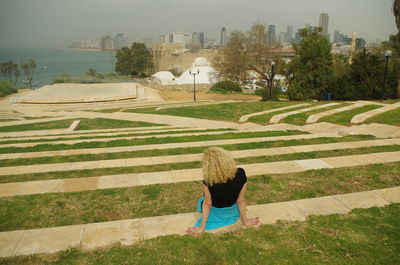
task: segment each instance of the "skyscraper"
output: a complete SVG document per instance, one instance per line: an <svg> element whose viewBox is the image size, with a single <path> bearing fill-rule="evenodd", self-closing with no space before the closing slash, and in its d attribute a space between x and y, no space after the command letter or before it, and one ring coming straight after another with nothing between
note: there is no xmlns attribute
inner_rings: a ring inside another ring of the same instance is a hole
<svg viewBox="0 0 400 265"><path fill-rule="evenodd" d="M268 44L274 44L276 42L276 38L275 25L270 25L268 26L267 37L266 35L267 39L268 40L266 40Z"/></svg>
<svg viewBox="0 0 400 265"><path fill-rule="evenodd" d="M221 29L221 46L224 47L227 45L227 34L226 29L227 28L223 27Z"/></svg>
<svg viewBox="0 0 400 265"><path fill-rule="evenodd" d="M193 32L192 35L192 43L195 44L199 44L202 49L204 48L205 41L204 32Z"/></svg>
<svg viewBox="0 0 400 265"><path fill-rule="evenodd" d="M122 47L126 47L128 46L127 37L126 35L122 33L118 33L115 37L114 39L115 45L115 49L118 50L122 48Z"/></svg>
<svg viewBox="0 0 400 265"><path fill-rule="evenodd" d="M328 31L329 15L326 13L321 13L319 19L319 27L322 28L322 34L328 38L329 38Z"/></svg>
<svg viewBox="0 0 400 265"><path fill-rule="evenodd" d="M286 37L285 42L290 43L292 42L293 38L293 27L292 25L288 25L287 28Z"/></svg>

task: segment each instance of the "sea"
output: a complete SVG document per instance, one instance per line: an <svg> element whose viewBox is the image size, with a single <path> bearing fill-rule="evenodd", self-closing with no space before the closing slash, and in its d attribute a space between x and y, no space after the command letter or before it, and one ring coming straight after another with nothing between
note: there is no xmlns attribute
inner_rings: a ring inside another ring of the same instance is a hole
<svg viewBox="0 0 400 265"><path fill-rule="evenodd" d="M74 76L85 75L89 68L94 68L99 73L107 73L114 72L114 66L116 61L115 54L106 52L87 50L78 50L66 48L0 48L0 63L12 60L13 61L18 64L22 60L34 59L37 65L33 75L33 87L38 88L47 84L51 84L54 78L64 73L70 74ZM21 72L19 84L23 84L25 78L21 69ZM3 76L0 76L0 80L6 80L7 78Z"/></svg>

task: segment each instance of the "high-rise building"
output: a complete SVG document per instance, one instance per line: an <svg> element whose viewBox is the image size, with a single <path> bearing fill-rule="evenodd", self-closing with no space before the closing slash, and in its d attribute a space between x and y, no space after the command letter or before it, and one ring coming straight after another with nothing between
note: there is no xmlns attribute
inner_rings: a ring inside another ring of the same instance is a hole
<svg viewBox="0 0 400 265"><path fill-rule="evenodd" d="M100 48L102 50L109 50L107 51L113 50L114 46L113 44L113 40L110 35L104 35L99 38Z"/></svg>
<svg viewBox="0 0 400 265"><path fill-rule="evenodd" d="M221 43L220 43L222 47L225 47L227 44L227 34L226 29L227 28L223 27L221 29Z"/></svg>
<svg viewBox="0 0 400 265"><path fill-rule="evenodd" d="M114 39L115 49L118 50L122 48L123 47L127 47L128 45L127 37L126 35L122 33L118 33L115 37Z"/></svg>
<svg viewBox="0 0 400 265"><path fill-rule="evenodd" d="M266 40L268 44L274 44L276 42L276 38L275 25L270 25L268 26L267 37L266 35L267 40Z"/></svg>
<svg viewBox="0 0 400 265"><path fill-rule="evenodd" d="M197 44L199 45L201 49L203 49L205 45L205 41L204 32L193 32L192 35L192 42L193 44Z"/></svg>
<svg viewBox="0 0 400 265"><path fill-rule="evenodd" d="M329 15L326 13L321 13L319 19L319 27L322 28L322 34L328 38L329 38L328 31Z"/></svg>
<svg viewBox="0 0 400 265"><path fill-rule="evenodd" d="M287 28L286 36L284 37L286 37L285 42L287 43L291 43L293 39L293 27L292 25L288 25Z"/></svg>

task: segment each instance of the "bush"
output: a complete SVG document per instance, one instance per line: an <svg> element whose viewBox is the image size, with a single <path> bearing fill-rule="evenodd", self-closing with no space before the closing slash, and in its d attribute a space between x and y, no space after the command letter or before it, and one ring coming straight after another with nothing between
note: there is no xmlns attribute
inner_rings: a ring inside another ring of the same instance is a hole
<svg viewBox="0 0 400 265"><path fill-rule="evenodd" d="M219 83L214 84L210 90L210 91L219 92L242 92L242 90L239 84L228 80L224 80L226 81L217 82Z"/></svg>
<svg viewBox="0 0 400 265"><path fill-rule="evenodd" d="M0 97L2 97L15 93L17 93L18 87L12 83L8 81L1 81L0 84Z"/></svg>

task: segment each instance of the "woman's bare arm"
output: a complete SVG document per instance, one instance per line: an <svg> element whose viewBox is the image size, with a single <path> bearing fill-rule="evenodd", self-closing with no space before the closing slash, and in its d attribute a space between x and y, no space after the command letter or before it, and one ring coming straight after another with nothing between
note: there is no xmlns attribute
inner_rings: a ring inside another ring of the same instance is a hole
<svg viewBox="0 0 400 265"><path fill-rule="evenodd" d="M240 192L238 197L237 202L239 208L241 219L244 225L256 225L260 223L258 217L254 218L247 218L246 215L246 201L245 196L247 184L245 183Z"/></svg>
<svg viewBox="0 0 400 265"><path fill-rule="evenodd" d="M202 206L202 220L200 226L201 227L189 227L186 231L186 233L191 234L196 234L204 232L205 228L208 218L209 214L212 204L212 200L211 195L207 186L203 185L203 190L204 198Z"/></svg>

